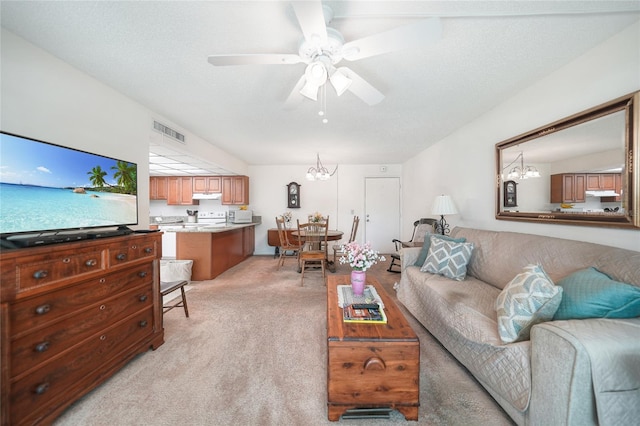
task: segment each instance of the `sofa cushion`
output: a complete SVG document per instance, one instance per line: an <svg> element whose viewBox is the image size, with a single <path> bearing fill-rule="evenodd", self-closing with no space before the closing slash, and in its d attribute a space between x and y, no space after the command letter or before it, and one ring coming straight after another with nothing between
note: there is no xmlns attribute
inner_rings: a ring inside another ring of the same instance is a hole
<svg viewBox="0 0 640 426"><path fill-rule="evenodd" d="M531 372L529 358L531 342L527 341L504 345L498 335L495 306L495 302L500 290L468 275L464 281L453 281L440 275L421 272L416 266L409 266L403 272L398 290L398 298L403 305L485 386L490 388L520 411L525 411L529 403L531 388Z"/></svg>
<svg viewBox="0 0 640 426"><path fill-rule="evenodd" d="M431 241L430 238L432 236L443 240L460 243L466 242L466 238L454 238L444 235L437 234L433 234L427 231L424 237L423 244L417 259L413 266L422 267L428 255L429 250Z"/></svg>
<svg viewBox="0 0 640 426"><path fill-rule="evenodd" d="M554 316L553 320L596 318L632 318L640 316L640 288L613 280L607 275L591 267L576 272L559 281L558 285L563 288L563 297L558 309Z"/></svg>
<svg viewBox="0 0 640 426"><path fill-rule="evenodd" d="M539 265L527 265L523 272L517 275L502 291L496 301L498 332L503 342L508 343L529 339L530 330L532 326L538 323L551 320L556 312L562 298L562 288L555 285Z"/></svg>
<svg viewBox="0 0 640 426"><path fill-rule="evenodd" d="M462 281L466 277L467 267L473 251L473 243L458 243L447 241L431 236L430 239L431 242L427 258L424 264L420 270L423 272L429 272L439 274L458 281Z"/></svg>

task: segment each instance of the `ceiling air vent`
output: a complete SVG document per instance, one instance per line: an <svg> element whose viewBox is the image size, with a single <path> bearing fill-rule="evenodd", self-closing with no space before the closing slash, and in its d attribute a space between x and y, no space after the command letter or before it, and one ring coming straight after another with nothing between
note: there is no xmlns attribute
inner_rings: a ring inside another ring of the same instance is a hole
<svg viewBox="0 0 640 426"><path fill-rule="evenodd" d="M156 121L154 121L153 125L154 129L174 139L183 143L185 142L185 140L184 135L160 123Z"/></svg>

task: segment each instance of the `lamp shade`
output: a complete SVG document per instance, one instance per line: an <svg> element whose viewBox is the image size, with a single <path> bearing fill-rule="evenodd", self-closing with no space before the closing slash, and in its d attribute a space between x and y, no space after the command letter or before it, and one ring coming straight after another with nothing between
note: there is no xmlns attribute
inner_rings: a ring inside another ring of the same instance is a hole
<svg viewBox="0 0 640 426"><path fill-rule="evenodd" d="M331 75L330 79L331 83L336 91L337 95L340 96L351 86L352 80L343 74L341 70L337 70Z"/></svg>
<svg viewBox="0 0 640 426"><path fill-rule="evenodd" d="M457 214L458 212L454 203L450 196L446 195L441 195L436 197L432 209L432 214L437 215L448 215Z"/></svg>

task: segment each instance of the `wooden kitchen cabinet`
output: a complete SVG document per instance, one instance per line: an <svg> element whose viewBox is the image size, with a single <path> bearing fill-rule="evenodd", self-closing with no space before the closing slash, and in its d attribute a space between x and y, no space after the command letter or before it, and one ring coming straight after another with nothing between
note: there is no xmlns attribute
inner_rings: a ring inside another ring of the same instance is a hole
<svg viewBox="0 0 640 426"><path fill-rule="evenodd" d="M167 205L198 205L200 201L192 199L193 191L192 177L180 177L172 176L167 178L168 184L168 192Z"/></svg>
<svg viewBox="0 0 640 426"><path fill-rule="evenodd" d="M161 234L132 235L14 250L3 250L0 256L0 287L2 320L0 324L1 406L0 425L51 424L60 413L75 401L105 381L137 355L163 345L162 302L159 287L159 262L161 251Z"/></svg>
<svg viewBox="0 0 640 426"><path fill-rule="evenodd" d="M150 179L150 200L168 200L168 186L167 177L152 176Z"/></svg>
<svg viewBox="0 0 640 426"><path fill-rule="evenodd" d="M550 203L584 203L586 200L586 174L571 174L561 174L551 175L551 180Z"/></svg>
<svg viewBox="0 0 640 426"><path fill-rule="evenodd" d="M620 176L620 174L608 173L601 174L586 174L586 190L616 190L616 175Z"/></svg>
<svg viewBox="0 0 640 426"><path fill-rule="evenodd" d="M246 176L222 176L222 205L244 205L249 204L249 178Z"/></svg>
<svg viewBox="0 0 640 426"><path fill-rule="evenodd" d="M222 193L222 176L196 176L192 178L192 188L194 193Z"/></svg>
<svg viewBox="0 0 640 426"><path fill-rule="evenodd" d="M615 186L614 191L620 195L616 196L606 197L601 197L601 202L618 202L622 201L622 175L619 173L615 174L614 175Z"/></svg>

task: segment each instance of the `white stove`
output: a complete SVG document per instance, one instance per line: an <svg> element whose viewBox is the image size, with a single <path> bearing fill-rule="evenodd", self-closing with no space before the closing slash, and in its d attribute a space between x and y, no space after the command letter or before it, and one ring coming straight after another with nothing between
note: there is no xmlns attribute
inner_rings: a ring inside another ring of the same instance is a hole
<svg viewBox="0 0 640 426"><path fill-rule="evenodd" d="M222 211L207 212L203 211L197 213L197 222L189 225L202 226L226 226L227 221L227 217L226 212Z"/></svg>

